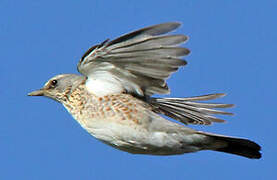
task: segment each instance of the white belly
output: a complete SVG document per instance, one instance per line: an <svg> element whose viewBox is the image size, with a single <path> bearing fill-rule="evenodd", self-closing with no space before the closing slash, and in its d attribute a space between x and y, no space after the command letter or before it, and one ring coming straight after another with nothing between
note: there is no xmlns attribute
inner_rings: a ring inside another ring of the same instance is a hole
<svg viewBox="0 0 277 180"><path fill-rule="evenodd" d="M200 150L198 147L191 145L194 141L196 139L202 138L201 135L192 134L186 135L185 131L179 132L169 133L165 131L152 131L148 129L136 127L136 128L116 123L111 122L107 123L102 121L102 123L98 123L92 126L88 126L84 127L91 135L105 143L116 148L130 153L137 154L167 155L182 154L188 152L194 152Z"/></svg>
<svg viewBox="0 0 277 180"><path fill-rule="evenodd" d="M139 111L140 113L135 116L140 119L138 123L131 119L122 120L120 114L116 114L112 117L107 115L94 117L84 116L78 110L78 113L72 113L74 118L78 121L83 128L93 136L103 142L116 148L130 153L139 154L166 155L180 154L188 152L194 152L200 150L195 144L205 141L205 136L194 133L196 131L167 120L163 118L151 111Z"/></svg>

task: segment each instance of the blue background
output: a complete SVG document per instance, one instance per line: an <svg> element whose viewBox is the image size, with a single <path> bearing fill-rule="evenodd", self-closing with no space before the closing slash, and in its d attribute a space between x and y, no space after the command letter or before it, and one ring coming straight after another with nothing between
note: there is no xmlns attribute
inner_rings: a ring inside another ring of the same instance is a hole
<svg viewBox="0 0 277 180"><path fill-rule="evenodd" d="M276 101L276 42L277 38L276 1L267 0L263 1L253 0L249 1L195 0L149 1L145 0L99 1L88 0L84 1L62 0L58 1L26 0L22 1L0 0L0 57L1 61L0 74L1 119L0 132L0 179L48 180L73 179L191 179L231 179L275 179L276 164L276 128L277 124L276 113L277 106ZM263 148L263 158L259 160L251 160L240 157L216 152L206 151L190 154L163 157L140 155L133 155L113 149L90 136L66 111L63 106L51 100L44 98L27 97L27 93L42 86L52 76L62 73L77 73L76 64L84 52L91 46L108 38L114 38L122 34L142 27L169 21L181 21L184 25L176 32L188 35L190 39L186 46L193 52L186 58L188 65L180 70L168 81L172 91L171 97L193 96L218 92L229 93L221 102L237 104L232 110L236 115L232 117L226 117L227 123L205 127L191 126L200 130L248 138L258 142Z"/></svg>

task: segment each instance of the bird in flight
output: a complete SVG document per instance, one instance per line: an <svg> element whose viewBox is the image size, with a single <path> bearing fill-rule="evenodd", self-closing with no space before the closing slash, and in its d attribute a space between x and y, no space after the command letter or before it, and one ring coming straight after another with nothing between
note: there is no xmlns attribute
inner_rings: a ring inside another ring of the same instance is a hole
<svg viewBox="0 0 277 180"><path fill-rule="evenodd" d="M219 123L225 121L214 116L215 114L230 115L232 114L218 109L232 107L232 104L211 103L201 102L222 97L224 94L218 93L192 97L178 98L156 98L151 96L155 94L169 94L169 88L165 80L173 73L186 64L182 57L189 54L189 49L179 46L188 40L188 36L177 34L172 35L166 34L181 26L176 22L169 22L148 27L129 33L111 41L108 39L103 42L88 49L79 61L77 68L82 75L70 74L61 74L50 79L41 89L31 92L28 96L45 96L62 103L68 111L87 132L104 143L123 151L135 154L166 155L182 154L204 150L211 150L229 153L253 159L261 159L261 147L254 142L246 139L215 134L194 130L178 123L165 119L165 115L186 125L193 124L208 125L215 122Z"/></svg>

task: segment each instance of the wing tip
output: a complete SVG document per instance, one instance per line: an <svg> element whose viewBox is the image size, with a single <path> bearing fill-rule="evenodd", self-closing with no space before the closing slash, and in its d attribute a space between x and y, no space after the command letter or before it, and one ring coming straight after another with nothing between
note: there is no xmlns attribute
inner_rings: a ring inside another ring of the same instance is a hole
<svg viewBox="0 0 277 180"><path fill-rule="evenodd" d="M153 36L155 36L168 33L175 30L181 26L183 24L180 22L165 22L163 23L158 24L151 26L147 26L149 27L144 28L144 30L154 30L154 31L150 33Z"/></svg>
<svg viewBox="0 0 277 180"><path fill-rule="evenodd" d="M181 26L182 26L182 22L176 21L167 21L169 22L164 22L156 25L171 25L173 27L177 27L175 29Z"/></svg>

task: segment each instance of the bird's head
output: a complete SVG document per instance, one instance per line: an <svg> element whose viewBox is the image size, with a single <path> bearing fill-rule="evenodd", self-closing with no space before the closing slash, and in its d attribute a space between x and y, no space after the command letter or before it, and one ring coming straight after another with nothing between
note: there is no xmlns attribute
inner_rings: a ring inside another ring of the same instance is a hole
<svg viewBox="0 0 277 180"><path fill-rule="evenodd" d="M48 97L55 100L59 102L63 102L68 94L69 93L83 82L84 82L85 78L86 77L74 74L60 74L62 75L57 75L52 78L46 82L44 86L41 89L37 90L34 91L28 94L28 96L43 96Z"/></svg>

